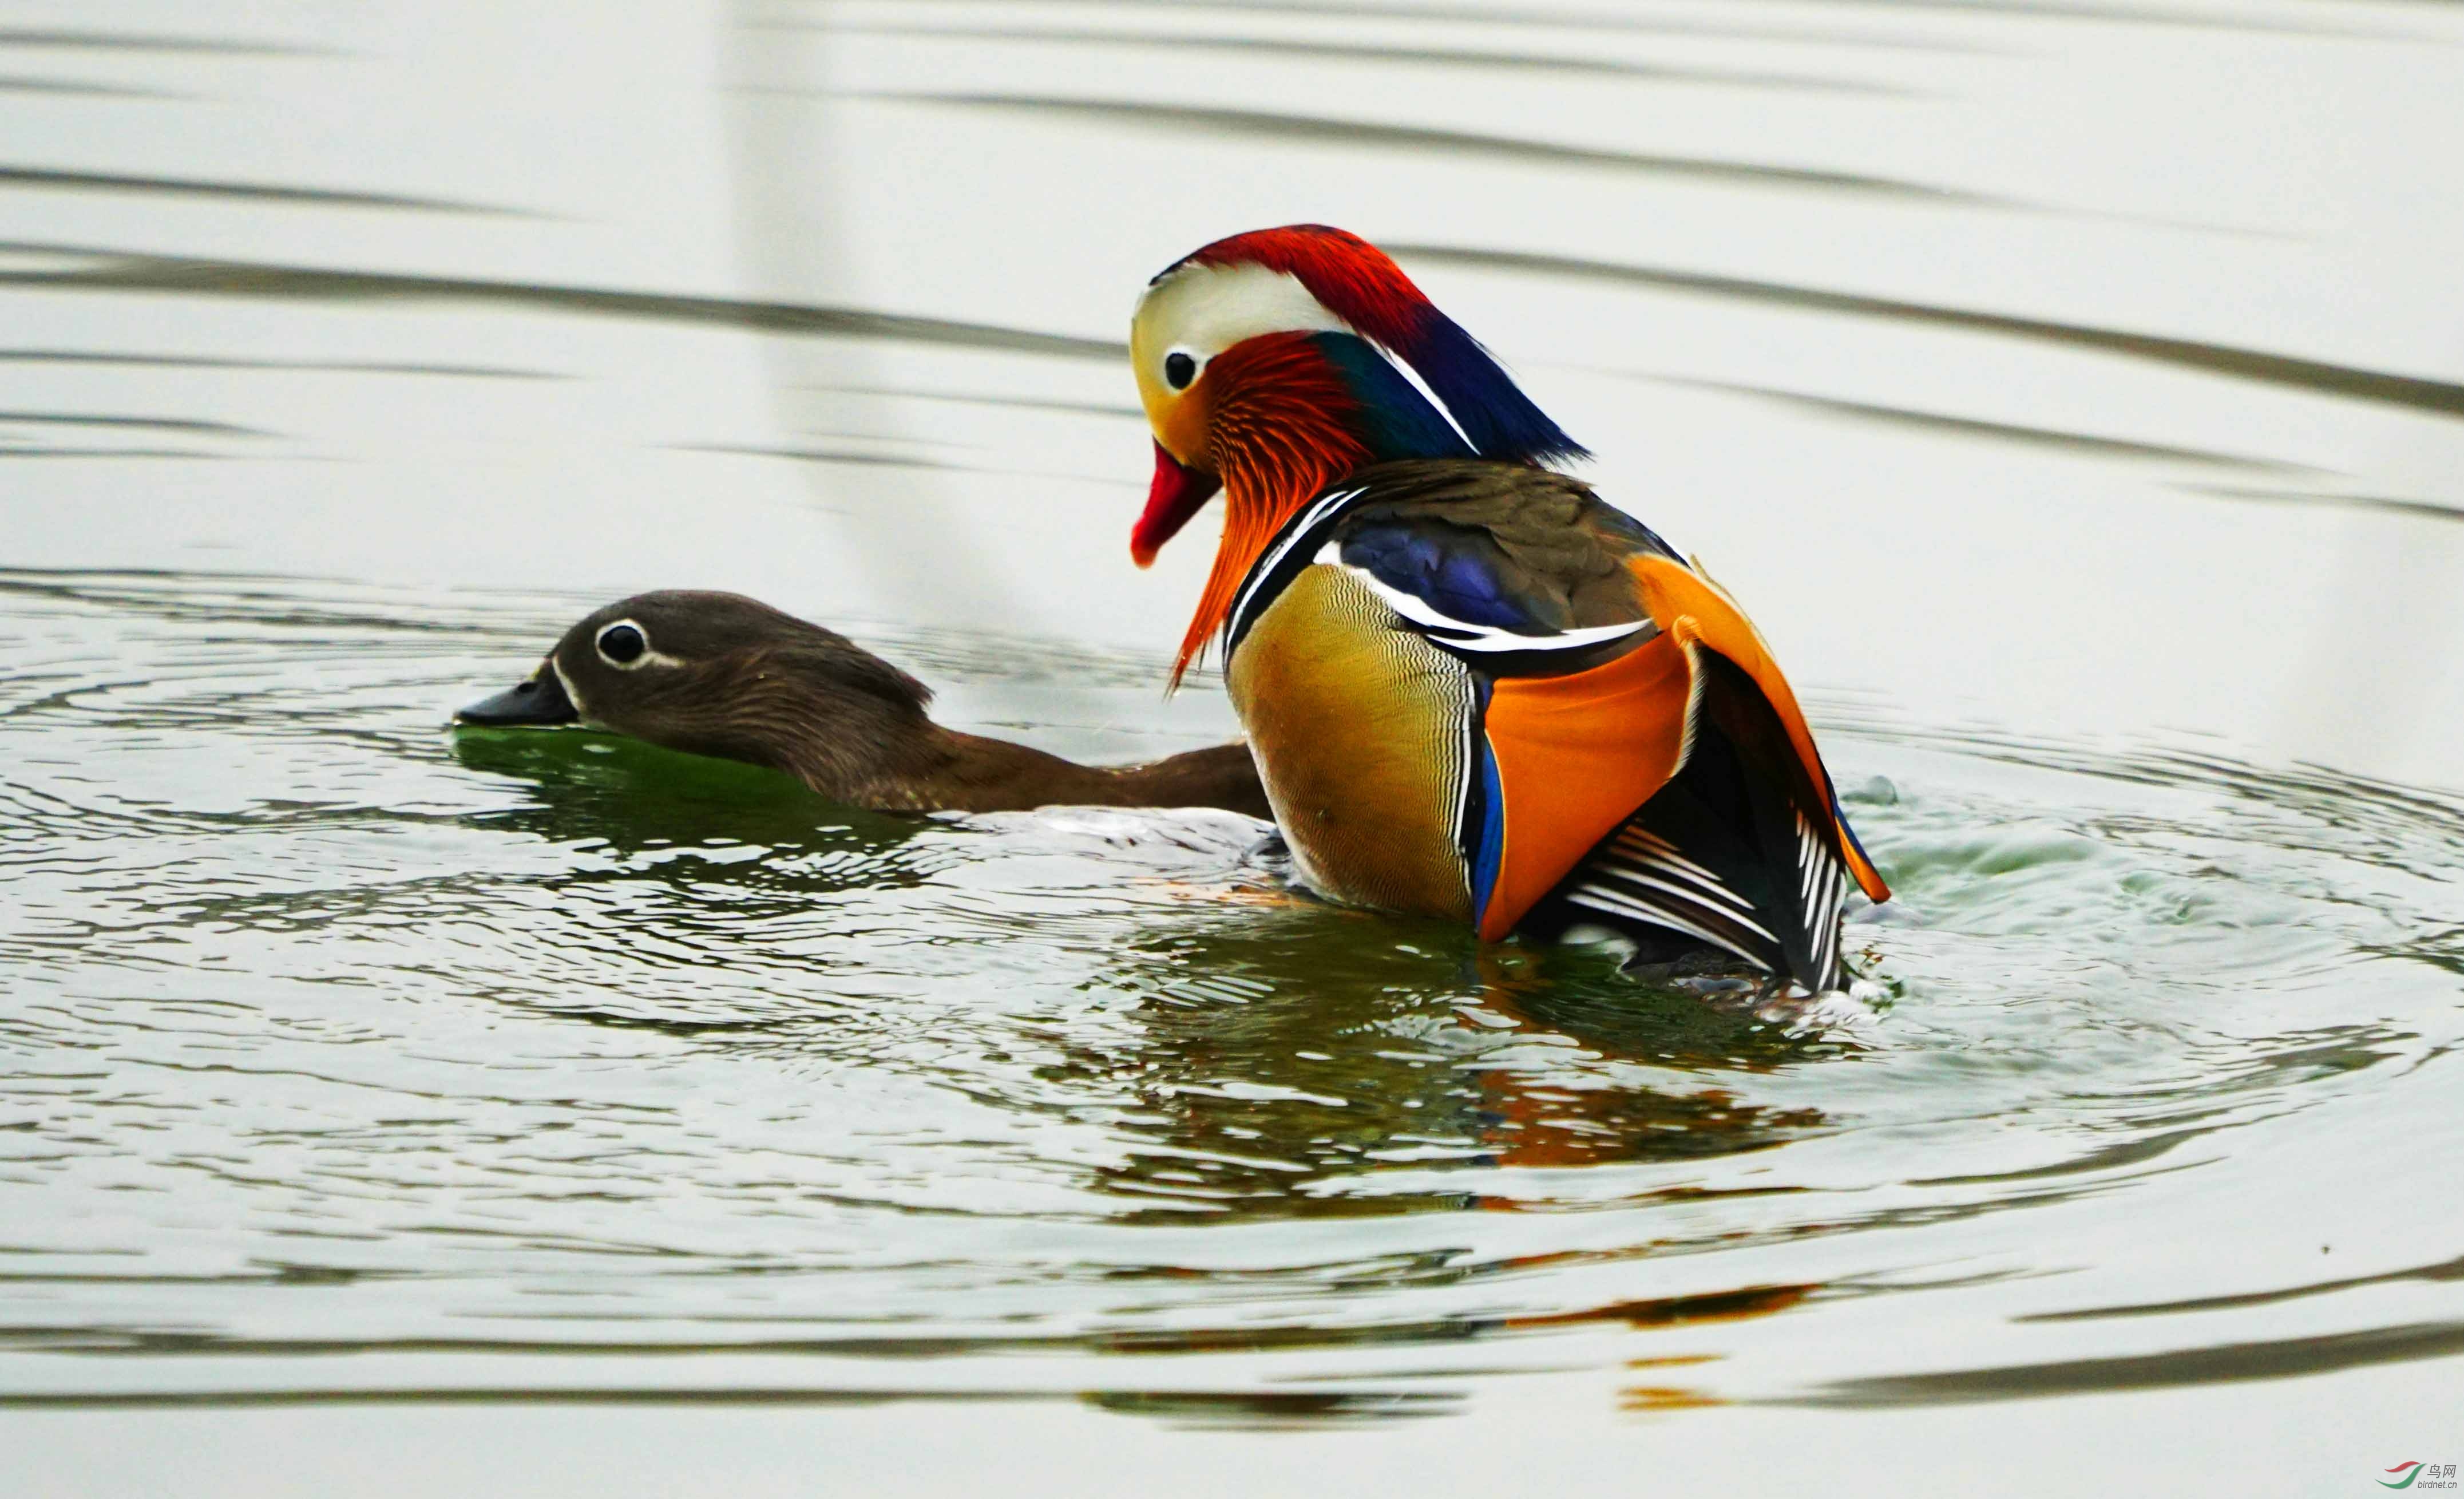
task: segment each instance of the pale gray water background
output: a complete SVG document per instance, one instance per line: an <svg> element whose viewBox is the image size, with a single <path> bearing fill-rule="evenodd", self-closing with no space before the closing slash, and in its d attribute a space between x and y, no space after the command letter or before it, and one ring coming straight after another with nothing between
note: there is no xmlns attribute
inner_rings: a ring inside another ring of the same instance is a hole
<svg viewBox="0 0 2464 1499"><path fill-rule="evenodd" d="M0 1492L1456 1491L2359 1492L2398 1461L2464 1461L2464 10L2334 0L1636 4L81 4L10 6L0 51ZM579 735L448 737L450 707L515 677L584 608L649 585L732 586L847 628L940 685L950 721L1129 759L1230 733L1213 685L1158 697L1212 536L1137 574L1124 554L1149 459L1118 342L1135 288L1203 239L1296 218L1336 221L1384 242L1600 456L1593 474L1740 592L1812 700L1855 817L1903 899L1856 930L1888 999L1852 1034L1796 1039L1635 989L1582 955L1477 951L1456 932L1289 901L1238 818L1077 813L921 825L846 813L775 779Z"/></svg>

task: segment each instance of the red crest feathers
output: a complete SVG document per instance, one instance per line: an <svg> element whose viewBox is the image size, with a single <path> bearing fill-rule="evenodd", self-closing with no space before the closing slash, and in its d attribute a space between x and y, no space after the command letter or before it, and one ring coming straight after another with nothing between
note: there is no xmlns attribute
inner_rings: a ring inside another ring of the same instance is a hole
<svg viewBox="0 0 2464 1499"><path fill-rule="evenodd" d="M1204 246L1180 262L1222 266L1252 262L1297 278L1319 302L1372 340L1397 350L1413 348L1435 308L1391 256L1361 237L1330 226L1304 224L1243 232Z"/></svg>

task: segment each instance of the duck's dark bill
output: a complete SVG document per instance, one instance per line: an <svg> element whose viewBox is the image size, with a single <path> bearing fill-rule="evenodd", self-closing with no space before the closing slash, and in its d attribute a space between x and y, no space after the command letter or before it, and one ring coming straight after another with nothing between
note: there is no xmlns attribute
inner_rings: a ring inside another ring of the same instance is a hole
<svg viewBox="0 0 2464 1499"><path fill-rule="evenodd" d="M457 722L478 725L563 725L579 721L578 714L555 672L544 666L532 677L505 691L464 706L454 715Z"/></svg>

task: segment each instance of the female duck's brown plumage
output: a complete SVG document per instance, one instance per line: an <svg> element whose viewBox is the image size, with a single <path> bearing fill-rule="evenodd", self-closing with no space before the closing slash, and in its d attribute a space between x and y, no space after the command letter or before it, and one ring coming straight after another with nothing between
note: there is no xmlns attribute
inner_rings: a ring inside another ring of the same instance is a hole
<svg viewBox="0 0 2464 1499"><path fill-rule="evenodd" d="M672 749L749 762L787 772L834 802L886 810L1013 810L1058 805L1218 807L1261 817L1270 814L1247 748L1233 742L1125 768L1083 765L1021 744L953 731L931 720L929 688L840 635L737 594L671 590L639 595L601 608L568 630L531 679L458 711L457 721L476 725L590 723Z"/></svg>

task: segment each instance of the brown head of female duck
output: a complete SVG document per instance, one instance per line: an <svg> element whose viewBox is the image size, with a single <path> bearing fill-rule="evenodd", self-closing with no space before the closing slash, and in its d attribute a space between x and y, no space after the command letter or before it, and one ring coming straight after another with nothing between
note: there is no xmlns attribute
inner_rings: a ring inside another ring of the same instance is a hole
<svg viewBox="0 0 2464 1499"><path fill-rule="evenodd" d="M599 609L567 631L531 679L459 710L456 721L475 725L591 724L671 749L753 763L787 772L834 802L884 810L1009 810L1057 805L1220 807L1265 818L1270 814L1246 746L1236 741L1124 768L1083 765L1021 744L945 729L927 715L932 692L913 677L838 634L738 594L672 590L641 594Z"/></svg>

